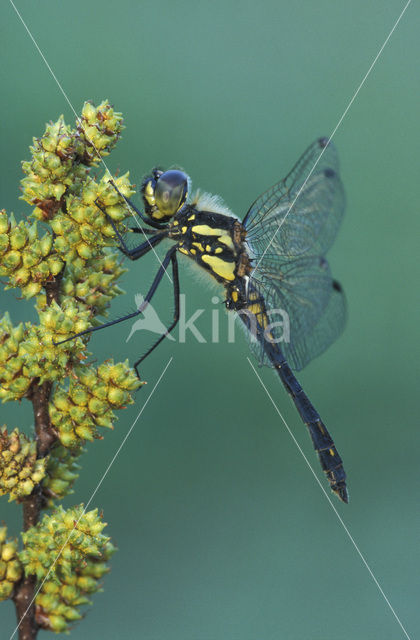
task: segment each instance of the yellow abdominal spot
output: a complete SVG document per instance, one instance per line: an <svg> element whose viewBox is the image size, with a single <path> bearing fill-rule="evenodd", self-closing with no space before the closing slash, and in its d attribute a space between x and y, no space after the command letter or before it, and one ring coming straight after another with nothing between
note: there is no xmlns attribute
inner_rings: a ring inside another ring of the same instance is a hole
<svg viewBox="0 0 420 640"><path fill-rule="evenodd" d="M189 254L188 250L184 249L186 248L180 247L179 246L179 251L186 255L190 255Z"/></svg>
<svg viewBox="0 0 420 640"><path fill-rule="evenodd" d="M195 214L191 215L188 219L188 221L195 219Z"/></svg>
<svg viewBox="0 0 420 640"><path fill-rule="evenodd" d="M215 249L215 253L218 254L222 252L224 250L220 247L219 247Z"/></svg>
<svg viewBox="0 0 420 640"><path fill-rule="evenodd" d="M202 244L198 242L194 242L191 244L198 248L201 252L204 252L204 248Z"/></svg>
<svg viewBox="0 0 420 640"><path fill-rule="evenodd" d="M237 302L238 298L238 293L237 291L233 291L231 295L232 295L232 300L235 302Z"/></svg>
<svg viewBox="0 0 420 640"><path fill-rule="evenodd" d="M182 234L183 233L186 233L187 229L186 225L185 227L184 225L181 229Z"/></svg>
<svg viewBox="0 0 420 640"><path fill-rule="evenodd" d="M226 280L234 280L235 278L234 270L235 270L235 262L228 262L220 258L210 255L205 254L202 257L203 262L207 263L214 272L222 278Z"/></svg>
<svg viewBox="0 0 420 640"><path fill-rule="evenodd" d="M247 307L247 309L254 315L255 315L258 321L263 328L265 328L268 324L267 320L267 316L264 312L263 309L260 304L254 304Z"/></svg>

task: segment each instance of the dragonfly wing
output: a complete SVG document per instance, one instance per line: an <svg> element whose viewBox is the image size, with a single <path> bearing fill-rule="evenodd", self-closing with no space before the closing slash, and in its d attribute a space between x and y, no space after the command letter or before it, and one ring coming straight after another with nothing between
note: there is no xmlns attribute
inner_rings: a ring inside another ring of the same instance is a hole
<svg viewBox="0 0 420 640"><path fill-rule="evenodd" d="M304 255L324 255L334 240L343 216L345 205L345 197L339 174L339 167L336 149L331 142L326 146L327 139L321 138L313 143L305 152L285 179L276 184L260 196L251 206L243 222L247 232L247 241L254 255L257 264L260 256L268 254L294 257Z"/></svg>
<svg viewBox="0 0 420 640"><path fill-rule="evenodd" d="M277 257L274 262L264 256L257 274L251 278L252 288L258 291L265 302L269 324L267 329L273 338L279 345L290 366L296 370L300 370L314 358L319 355L336 340L344 328L346 317L345 297L339 285L333 280L327 260L321 257L307 256L281 262ZM264 353L263 345L250 342L250 346L261 363L270 364Z"/></svg>
<svg viewBox="0 0 420 640"><path fill-rule="evenodd" d="M307 336L301 342L300 348L302 355L300 367L296 367L297 369L302 368L311 360L322 353L340 336L344 329L347 317L347 310L346 299L340 285L335 281L333 281L333 289L327 306L318 323L314 326L312 334Z"/></svg>

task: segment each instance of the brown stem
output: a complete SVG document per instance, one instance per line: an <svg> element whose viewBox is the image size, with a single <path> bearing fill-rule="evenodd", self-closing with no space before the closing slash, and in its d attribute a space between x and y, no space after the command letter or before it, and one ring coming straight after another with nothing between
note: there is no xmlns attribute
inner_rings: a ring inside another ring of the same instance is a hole
<svg viewBox="0 0 420 640"><path fill-rule="evenodd" d="M37 524L41 508L42 508L42 497L39 484L34 489L32 493L24 500L23 505L23 530L26 531Z"/></svg>
<svg viewBox="0 0 420 640"><path fill-rule="evenodd" d="M35 380L26 396L33 404L35 428L35 436L37 444L37 458L45 457L49 452L57 437L50 421L49 412L49 401L53 385L49 380L41 384ZM31 575L23 578L16 587L13 599L15 604L17 620L19 628L19 640L36 640L39 629L35 619L35 606L34 602L37 582L36 576ZM29 496L23 500L23 527L24 531L37 524L43 506L42 487L38 484ZM61 277L59 276L45 285L46 296L48 306L54 301L59 301L59 289Z"/></svg>
<svg viewBox="0 0 420 640"><path fill-rule="evenodd" d="M35 619L35 608L33 603L31 604L34 596L36 584L36 576L28 576L20 583L14 597L14 601L16 610L17 621L19 625L19 640L36 640L38 629Z"/></svg>
<svg viewBox="0 0 420 640"><path fill-rule="evenodd" d="M48 381L40 385L34 385L31 396L33 406L38 456L40 458L46 456L57 437L55 432L51 425L49 414L49 400L52 388L52 383Z"/></svg>
<svg viewBox="0 0 420 640"><path fill-rule="evenodd" d="M53 280L46 283L44 287L46 293L47 303L49 305L54 301L59 302L59 290L61 281L64 274L64 266L62 270Z"/></svg>

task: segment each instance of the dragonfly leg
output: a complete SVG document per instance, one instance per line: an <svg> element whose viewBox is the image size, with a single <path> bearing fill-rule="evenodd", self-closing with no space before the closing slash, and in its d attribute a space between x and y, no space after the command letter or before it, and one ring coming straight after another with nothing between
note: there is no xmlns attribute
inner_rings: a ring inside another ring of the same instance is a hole
<svg viewBox="0 0 420 640"><path fill-rule="evenodd" d="M132 260L136 260L144 255L163 240L165 236L165 232L157 233L149 239L147 237L146 241L137 247L129 249L113 220L107 213L105 209L99 204L98 200L94 200L96 205L103 213L113 228L120 244L119 248L125 256ZM141 232L140 228L138 231Z"/></svg>
<svg viewBox="0 0 420 640"><path fill-rule="evenodd" d="M76 334L64 340L54 343L56 345L62 344L68 341L76 338L105 328L135 317L141 314L149 303L153 296L165 273L170 261L176 250L176 245L174 245L166 254L149 290L140 306L136 311L115 320L110 321L96 327L92 327Z"/></svg>
<svg viewBox="0 0 420 640"><path fill-rule="evenodd" d="M162 334L140 359L135 362L134 367L138 377L140 378L138 367L142 361L144 361L152 352L175 327L179 321L180 313L180 290L177 258L174 251L171 256L173 280L174 296L174 317L172 322L164 334Z"/></svg>

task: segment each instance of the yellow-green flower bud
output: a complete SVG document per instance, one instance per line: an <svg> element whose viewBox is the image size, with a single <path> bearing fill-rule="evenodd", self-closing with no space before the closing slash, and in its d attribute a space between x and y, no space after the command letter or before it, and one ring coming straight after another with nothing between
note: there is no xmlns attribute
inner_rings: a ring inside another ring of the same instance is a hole
<svg viewBox="0 0 420 640"><path fill-rule="evenodd" d="M107 537L102 532L104 525L96 510L83 514L83 505L66 510L61 507L43 517L41 521L22 535L24 547L19 556L26 575L35 575L38 581L42 582L52 566L53 570L41 587L35 601L37 624L44 629L66 631L69 627L69 623L79 619L82 615L78 608L89 603L87 595L100 590L99 580L109 569L106 564L114 548Z"/></svg>
<svg viewBox="0 0 420 640"><path fill-rule="evenodd" d="M2 270L6 269L11 271L16 269L20 266L22 262L22 258L21 253L17 250L11 250L4 255L2 259Z"/></svg>
<svg viewBox="0 0 420 640"><path fill-rule="evenodd" d="M63 446L57 445L50 451L46 468L46 476L42 484L42 489L50 508L54 503L54 499L60 499L72 493L72 488L75 481L78 477L79 466L76 462L77 457L83 452L83 449L75 449L72 451Z"/></svg>
<svg viewBox="0 0 420 640"><path fill-rule="evenodd" d="M21 288L23 297L28 298L28 299L35 296L41 291L42 285L41 283L32 282Z"/></svg>
<svg viewBox="0 0 420 640"><path fill-rule="evenodd" d="M96 165L100 160L100 156L106 156L117 141L122 129L122 115L114 111L106 100L97 107L89 103L85 103L82 112L82 116L78 124L78 129L81 141L85 143L83 162L88 165Z"/></svg>
<svg viewBox="0 0 420 640"><path fill-rule="evenodd" d="M52 248L53 242L53 237L50 233L46 233L40 241L40 248L42 256L45 257L50 253Z"/></svg>
<svg viewBox="0 0 420 640"><path fill-rule="evenodd" d="M37 459L36 445L35 441L31 441L16 428L10 435L5 427L0 428L0 495L9 494L9 500L19 500L30 494L33 490L35 485L42 481L45 475L45 466L48 458ZM10 559L7 555L10 551L10 546L3 546L1 554L2 559L6 561Z"/></svg>
<svg viewBox="0 0 420 640"><path fill-rule="evenodd" d="M17 541L14 539L7 540L7 527L0 527L0 601L12 597L15 583L19 582L23 573L22 565L17 555Z"/></svg>
<svg viewBox="0 0 420 640"><path fill-rule="evenodd" d="M10 236L10 244L12 249L18 251L22 249L26 244L28 239L28 235L27 231L24 226L17 226L12 229Z"/></svg>
<svg viewBox="0 0 420 640"><path fill-rule="evenodd" d="M6 599L10 598L13 592L14 585L13 583L6 580L2 580L1 582L0 580L0 601L6 600Z"/></svg>
<svg viewBox="0 0 420 640"><path fill-rule="evenodd" d="M1 211L0 209L0 234L5 234L8 232L9 228L9 224L8 217L6 212L3 208Z"/></svg>
<svg viewBox="0 0 420 640"><path fill-rule="evenodd" d="M92 258L94 254L93 248L92 250L87 243L81 242L77 245L77 246L76 250L80 257L84 259L84 260L88 260Z"/></svg>
<svg viewBox="0 0 420 640"><path fill-rule="evenodd" d="M14 279L17 286L22 287L22 285L26 285L31 277L31 273L29 269L23 267L21 268L17 269L14 274Z"/></svg>
<svg viewBox="0 0 420 640"><path fill-rule="evenodd" d="M0 556L3 561L7 563L16 555L16 544L13 542L9 542L4 544L3 544L0 552Z"/></svg>

